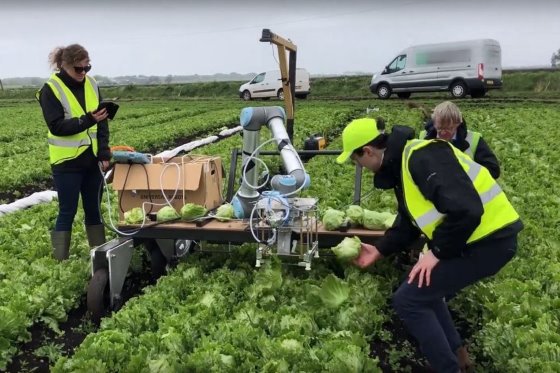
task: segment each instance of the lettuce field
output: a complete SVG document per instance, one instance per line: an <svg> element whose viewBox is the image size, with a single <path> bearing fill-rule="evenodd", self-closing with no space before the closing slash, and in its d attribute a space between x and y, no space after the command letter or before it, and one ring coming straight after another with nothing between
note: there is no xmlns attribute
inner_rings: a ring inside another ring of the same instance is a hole
<svg viewBox="0 0 560 373"><path fill-rule="evenodd" d="M125 287L127 301L121 309L108 315L96 326L85 311L85 294L91 271L89 252L80 209L74 225L70 259L61 263L52 259L49 234L57 214L56 200L0 217L0 371L111 372L426 372L430 370L390 307L390 295L412 264L406 255L385 259L366 271L341 265L326 255L309 272L275 262L258 269L254 268L254 245L249 243L213 254L194 252L156 280L150 270L149 257L141 248L135 252ZM560 137L560 99L488 98L457 101L470 128L481 132L501 162L502 176L498 180L524 221L525 229L520 235L518 255L496 277L464 290L450 304L480 372L560 372L560 157L553 141ZM238 100L121 101L118 117L110 123L111 145L128 145L153 154L239 125L239 113L247 104ZM46 141L47 130L37 103L24 100L0 100L0 203L9 203L35 192L52 188ZM341 149L340 132L351 119L367 115L383 117L389 126L403 124L422 129L424 112L418 107L433 108L439 101L418 98L409 101L361 99L337 100L301 100L296 102L294 146L301 149L307 136L318 133L328 138L328 149ZM330 207L342 209L352 203L354 188L354 166L336 164L334 156L316 156L305 163L312 185L303 194L319 198L320 212ZM372 210L396 212L396 202L392 193L373 190L370 174L362 175L362 206ZM239 133L197 149L192 153L219 155L228 169L232 149L241 147L242 139ZM334 287L338 301L326 303L321 295ZM281 160L269 157L265 161L274 168ZM282 104L277 101L252 103L256 106ZM109 213L103 204L104 217Z"/></svg>

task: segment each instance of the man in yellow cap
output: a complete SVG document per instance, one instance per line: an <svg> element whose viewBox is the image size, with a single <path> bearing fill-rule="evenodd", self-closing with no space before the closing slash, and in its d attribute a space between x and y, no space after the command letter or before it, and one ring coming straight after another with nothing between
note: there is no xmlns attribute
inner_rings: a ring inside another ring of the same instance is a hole
<svg viewBox="0 0 560 373"><path fill-rule="evenodd" d="M380 133L375 120L365 118L352 121L342 133L343 153L336 159L339 164L349 159L374 173L374 186L381 189L394 189L398 204L398 215L394 224L375 245L362 244L362 251L354 263L360 267L365 268L385 256L404 250L422 234L427 237L430 250L422 256L393 296L393 306L411 334L417 339L425 356L436 371L453 373L470 371L472 366L460 337L455 327L444 299L444 295L454 293L484 278L496 274L515 254L517 246L517 234L524 228L520 218L497 183L486 169L444 140L414 140L414 130L405 126L394 126L390 134Z"/></svg>

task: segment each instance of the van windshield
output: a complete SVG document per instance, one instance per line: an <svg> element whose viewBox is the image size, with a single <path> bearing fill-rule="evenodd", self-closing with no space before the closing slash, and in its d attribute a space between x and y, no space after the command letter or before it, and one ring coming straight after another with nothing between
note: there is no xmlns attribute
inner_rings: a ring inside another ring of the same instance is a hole
<svg viewBox="0 0 560 373"><path fill-rule="evenodd" d="M405 55L399 55L388 65L386 74L387 73L393 73L402 70L406 65L407 56Z"/></svg>
<svg viewBox="0 0 560 373"><path fill-rule="evenodd" d="M265 76L265 73L262 73L258 75L254 78L253 79L251 83L259 83L263 81Z"/></svg>

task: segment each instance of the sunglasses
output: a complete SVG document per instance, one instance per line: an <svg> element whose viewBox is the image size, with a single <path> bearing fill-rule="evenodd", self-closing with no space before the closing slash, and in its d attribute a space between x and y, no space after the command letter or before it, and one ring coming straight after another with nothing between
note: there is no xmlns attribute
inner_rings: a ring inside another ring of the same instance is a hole
<svg viewBox="0 0 560 373"><path fill-rule="evenodd" d="M73 66L75 72L79 74L83 72L87 72L86 73L90 71L92 67L91 65L88 65L83 67L81 66Z"/></svg>

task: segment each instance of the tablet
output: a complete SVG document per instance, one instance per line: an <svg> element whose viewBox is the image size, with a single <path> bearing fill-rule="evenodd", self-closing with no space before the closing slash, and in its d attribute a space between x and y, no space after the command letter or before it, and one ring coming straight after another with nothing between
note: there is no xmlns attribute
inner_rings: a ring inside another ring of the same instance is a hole
<svg viewBox="0 0 560 373"><path fill-rule="evenodd" d="M108 114L108 118L112 120L115 116L118 110L119 106L119 105L113 102L109 101L101 101L97 109L98 110L103 109L101 108L106 108Z"/></svg>

